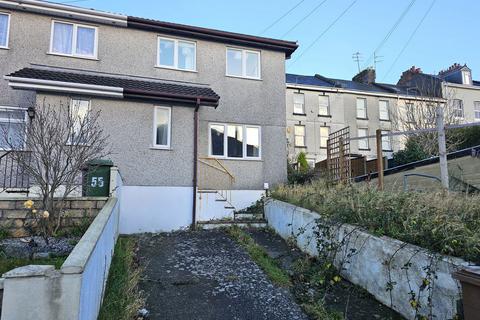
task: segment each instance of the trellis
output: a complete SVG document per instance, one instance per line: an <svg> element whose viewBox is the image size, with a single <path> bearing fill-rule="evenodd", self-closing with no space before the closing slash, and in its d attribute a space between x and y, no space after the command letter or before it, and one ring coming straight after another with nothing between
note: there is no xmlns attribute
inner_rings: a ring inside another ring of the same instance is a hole
<svg viewBox="0 0 480 320"><path fill-rule="evenodd" d="M327 143L327 157L328 179L332 182L346 182L350 181L351 175L350 148L350 131L349 127L346 127L330 134Z"/></svg>

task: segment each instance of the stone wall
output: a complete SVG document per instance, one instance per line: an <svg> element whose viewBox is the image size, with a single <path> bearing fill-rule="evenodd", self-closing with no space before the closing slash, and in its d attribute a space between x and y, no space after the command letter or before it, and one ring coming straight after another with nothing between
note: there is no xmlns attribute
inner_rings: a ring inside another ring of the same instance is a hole
<svg viewBox="0 0 480 320"><path fill-rule="evenodd" d="M0 200L0 229L8 232L11 237L22 237L30 235L30 233L35 231L35 219L32 218L31 210L24 208L25 198L15 198L17 199ZM62 219L62 226L68 228L73 227L94 219L105 204L108 198L100 197L96 198L90 197L82 198L70 198L65 200L64 211L64 215ZM31 198L34 202L34 208L41 212L42 208L40 199Z"/></svg>

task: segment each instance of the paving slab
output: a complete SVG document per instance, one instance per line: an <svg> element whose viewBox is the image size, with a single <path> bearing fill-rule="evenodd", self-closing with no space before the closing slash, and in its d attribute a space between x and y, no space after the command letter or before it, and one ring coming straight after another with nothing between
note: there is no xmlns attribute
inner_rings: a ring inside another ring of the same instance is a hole
<svg viewBox="0 0 480 320"><path fill-rule="evenodd" d="M150 319L289 319L308 319L296 303L288 290L272 284L260 268L252 261L247 253L221 230L195 231L153 235L142 235L139 240L139 262L145 269L140 285L147 295L146 307L150 312Z"/></svg>

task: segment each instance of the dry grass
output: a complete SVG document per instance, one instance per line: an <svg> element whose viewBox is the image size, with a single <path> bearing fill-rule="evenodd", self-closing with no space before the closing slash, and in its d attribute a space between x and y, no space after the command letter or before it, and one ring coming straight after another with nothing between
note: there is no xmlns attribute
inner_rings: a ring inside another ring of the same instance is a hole
<svg viewBox="0 0 480 320"><path fill-rule="evenodd" d="M284 201L316 211L333 223L347 223L364 227L368 231L376 235L384 235L426 248L435 252L446 254L466 259L475 263L480 263L480 196L476 195L465 196L464 194L428 193L377 191L376 188L365 185L340 185L329 187L322 181L316 181L310 184L290 186L281 186L272 192L272 197Z"/></svg>

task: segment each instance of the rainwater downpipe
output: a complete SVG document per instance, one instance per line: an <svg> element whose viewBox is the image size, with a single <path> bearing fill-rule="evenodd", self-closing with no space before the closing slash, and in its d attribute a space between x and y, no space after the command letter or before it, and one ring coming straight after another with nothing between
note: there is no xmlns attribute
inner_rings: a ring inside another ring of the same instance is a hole
<svg viewBox="0 0 480 320"><path fill-rule="evenodd" d="M196 213L197 191L197 176L198 154L198 121L199 123L198 113L200 106L200 98L197 98L196 104L194 112L194 125L193 158L193 187L192 198L193 202L192 209L192 222L191 229L195 231L196 225Z"/></svg>

